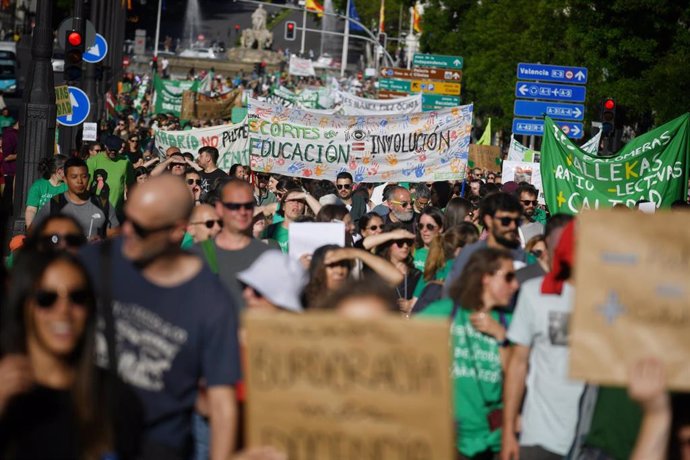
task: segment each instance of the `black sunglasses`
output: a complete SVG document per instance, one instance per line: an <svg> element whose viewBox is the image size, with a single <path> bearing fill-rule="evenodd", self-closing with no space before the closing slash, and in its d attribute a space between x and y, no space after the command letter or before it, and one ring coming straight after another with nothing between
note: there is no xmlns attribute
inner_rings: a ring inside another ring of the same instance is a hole
<svg viewBox="0 0 690 460"><path fill-rule="evenodd" d="M439 226L431 224L421 224L420 222L419 227L420 231L421 230L425 229L429 231L434 231L439 228Z"/></svg>
<svg viewBox="0 0 690 460"><path fill-rule="evenodd" d="M522 204L526 206L533 205L531 206L536 206L538 205L538 201L536 200L521 200Z"/></svg>
<svg viewBox="0 0 690 460"><path fill-rule="evenodd" d="M501 218L496 218L500 221L501 225L506 227L509 226L513 221L518 227L520 226L522 222L522 218L520 217L515 218L507 217L499 217Z"/></svg>
<svg viewBox="0 0 690 460"><path fill-rule="evenodd" d="M395 242L395 244L398 248L402 248L405 245L409 246L407 247L412 247L414 240L412 239L404 239L400 240L396 240Z"/></svg>
<svg viewBox="0 0 690 460"><path fill-rule="evenodd" d="M190 222L191 225L195 225L204 224L208 229L212 229L215 224L219 224L217 225L222 228L223 226L223 221L221 220L214 220L210 219L210 220L194 222Z"/></svg>
<svg viewBox="0 0 690 460"><path fill-rule="evenodd" d="M192 185L195 184L201 186L202 181L200 180L202 179L187 179L186 181L188 185Z"/></svg>
<svg viewBox="0 0 690 460"><path fill-rule="evenodd" d="M223 202L223 206L227 209L231 211L236 211L241 209L248 210L253 210L255 206L255 204L252 200L252 202L241 203L227 202Z"/></svg>
<svg viewBox="0 0 690 460"><path fill-rule="evenodd" d="M373 231L380 229L378 228L383 229L383 226L375 225L371 225L373 226L366 227L366 230Z"/></svg>
<svg viewBox="0 0 690 460"><path fill-rule="evenodd" d="M346 189L348 190L352 188L352 184L336 184L336 188L339 190Z"/></svg>
<svg viewBox="0 0 690 460"><path fill-rule="evenodd" d="M135 222L131 218L125 217L126 221L130 223L136 234L140 239L145 239L154 234L174 228L176 224L169 224L161 227L153 228L146 228Z"/></svg>
<svg viewBox="0 0 690 460"><path fill-rule="evenodd" d="M46 246L58 247L63 243L68 247L77 248L85 244L87 240L85 236L80 234L51 234L45 236L41 238L41 243Z"/></svg>
<svg viewBox="0 0 690 460"><path fill-rule="evenodd" d="M59 296L59 294L55 291L39 289L35 292L34 296L37 306L43 309L47 309L54 306ZM86 289L76 289L67 293L67 296L72 303L77 305L84 306L90 302L91 298L90 292Z"/></svg>
<svg viewBox="0 0 690 460"><path fill-rule="evenodd" d="M542 256L543 252L542 250L532 250L531 253L534 256L538 258Z"/></svg>
<svg viewBox="0 0 690 460"><path fill-rule="evenodd" d="M506 283L510 283L514 281L516 278L516 273L514 272L509 272L505 274L504 277Z"/></svg>

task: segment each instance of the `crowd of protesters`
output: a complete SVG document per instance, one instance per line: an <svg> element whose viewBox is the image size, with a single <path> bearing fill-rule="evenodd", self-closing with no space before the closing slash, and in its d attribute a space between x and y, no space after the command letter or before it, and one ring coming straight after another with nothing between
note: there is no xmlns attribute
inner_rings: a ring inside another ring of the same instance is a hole
<svg viewBox="0 0 690 460"><path fill-rule="evenodd" d="M136 109L126 93L111 123L103 125L99 142L83 143L77 151L46 158L40 165L41 178L31 186L26 204L27 236L13 238L7 295L3 298L0 325L0 458L237 459L277 459L286 457L269 446L244 450L241 416L246 394L242 382L242 313L301 314L324 310L351 317L436 317L451 323L451 369L458 458L467 459L678 459L690 460L690 402L685 395L666 393L662 364L646 358L631 370L630 388L594 387L568 378L568 320L573 307L576 223L570 215L550 214L539 202L539 191L527 183L502 182L498 171L469 170L466 180L434 183L357 184L349 173L340 173L334 181L282 176L251 171L248 165L235 164L226 172L218 168L219 150L207 146L190 153L174 147L159 152L154 143L154 130L183 128L174 116L148 116L148 98ZM292 223L337 222L344 226L346 246L328 245L295 259L288 254Z"/></svg>

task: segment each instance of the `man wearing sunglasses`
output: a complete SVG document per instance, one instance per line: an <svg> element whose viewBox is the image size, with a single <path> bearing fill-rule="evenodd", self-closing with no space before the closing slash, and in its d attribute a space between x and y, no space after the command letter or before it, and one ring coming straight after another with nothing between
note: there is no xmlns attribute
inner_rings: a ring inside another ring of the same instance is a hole
<svg viewBox="0 0 690 460"><path fill-rule="evenodd" d="M521 228L521 235L523 240L523 244L530 240L534 235L544 234L544 225L546 220L546 216L543 210L538 207L538 191L533 185L526 183L520 183L515 193L523 207L523 215L526 221Z"/></svg>
<svg viewBox="0 0 690 460"><path fill-rule="evenodd" d="M454 262L451 273L446 279L443 289L443 295L447 296L451 285L460 275L470 257L475 251L487 247L510 250L516 263L516 269L525 266L525 254L521 247L518 229L522 221L523 208L515 196L504 192L498 192L486 196L480 203L480 219L488 233L487 238L465 246Z"/></svg>
<svg viewBox="0 0 690 460"><path fill-rule="evenodd" d="M399 223L403 224L404 228L412 233L416 233L416 223L418 216L414 211L412 199L409 190L401 186L395 186L390 191L386 203L390 210L385 219L385 224L394 224Z"/></svg>
<svg viewBox="0 0 690 460"><path fill-rule="evenodd" d="M142 458L187 459L187 443L192 431L191 414L196 403L198 383L203 380L206 384L209 409L211 459L230 459L234 446L235 419L237 415L234 388L240 377L237 317L233 299L199 256L182 250L180 245L193 208L192 198L183 181L170 175L156 176L132 189L125 208L126 221L123 227L123 237L108 241L109 246L91 245L83 248L82 257L97 287L96 293L111 292L117 370L121 378L138 395L143 407L146 425ZM100 329L96 358L101 366L106 366L108 359L105 329ZM108 277L101 271L104 266L110 266Z"/></svg>
<svg viewBox="0 0 690 460"><path fill-rule="evenodd" d="M337 175L335 184L339 198L349 211L353 222L356 224L363 215L367 212L366 203L362 196L353 194L353 188L354 184L352 175L348 172L342 172Z"/></svg>
<svg viewBox="0 0 690 460"><path fill-rule="evenodd" d="M200 243L209 239L214 239L223 227L223 223L220 219L213 206L206 204L198 204L194 209L190 218L190 221L187 227L187 232L192 238L194 243Z"/></svg>
<svg viewBox="0 0 690 460"><path fill-rule="evenodd" d="M103 144L106 149L86 160L92 182L94 179L96 170L103 169L107 174L106 182L109 189L109 194L108 198L110 203L115 209L118 216L122 217L122 209L127 188L132 186L136 181L132 164L126 157L120 154L123 144L122 139L116 136L108 135L105 139Z"/></svg>

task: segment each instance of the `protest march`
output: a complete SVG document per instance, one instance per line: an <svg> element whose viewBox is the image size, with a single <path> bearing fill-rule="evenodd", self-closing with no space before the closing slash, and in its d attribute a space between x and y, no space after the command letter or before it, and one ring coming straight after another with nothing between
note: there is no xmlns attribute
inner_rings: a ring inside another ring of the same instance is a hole
<svg viewBox="0 0 690 460"><path fill-rule="evenodd" d="M118 37L135 36L121 69L85 67L83 92L68 51L84 53L84 67L98 47L76 43L77 24L55 34L68 56L45 109L57 129L37 115L39 91L28 92L16 111L14 96L0 94L0 214L3 263L0 269L0 459L169 460L690 460L690 111L681 104L661 110L630 96L636 78L609 72L600 49L588 44L590 56L543 65L533 54L502 56L492 37L474 31L490 14L523 20L524 5L472 5L461 31L447 29L447 7L436 0L399 7L398 30L409 20L409 31L394 40L383 0L374 13L352 0L344 7L310 0L296 7L265 3L222 8L209 2L77 2L101 24L110 8L131 23ZM50 38L40 6L34 13L29 89L51 65L38 40ZM587 2L564 13L572 37L589 30L578 20L600 7ZM648 13L654 21L682 21L688 15L666 6ZM217 15L238 22L221 33L211 29ZM338 34L337 54L321 36ZM327 31L328 15L340 25L343 34ZM663 57L671 74L678 53ZM184 13L185 33L172 25ZM619 8L632 15L642 14L629 4ZM472 48L457 33L481 42ZM689 83L678 76L677 94Z"/></svg>

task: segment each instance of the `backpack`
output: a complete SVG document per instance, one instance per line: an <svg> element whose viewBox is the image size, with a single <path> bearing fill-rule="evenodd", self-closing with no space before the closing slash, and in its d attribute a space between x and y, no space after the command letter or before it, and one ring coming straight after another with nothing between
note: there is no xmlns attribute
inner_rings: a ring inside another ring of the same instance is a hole
<svg viewBox="0 0 690 460"><path fill-rule="evenodd" d="M106 232L110 222L109 217L110 205L107 197L102 197L100 198L94 195L90 195L89 201L102 211L105 219L103 225L97 229L98 236L103 239L107 238ZM62 210L68 203L64 193L61 193L51 198L50 203L50 216L60 214Z"/></svg>

